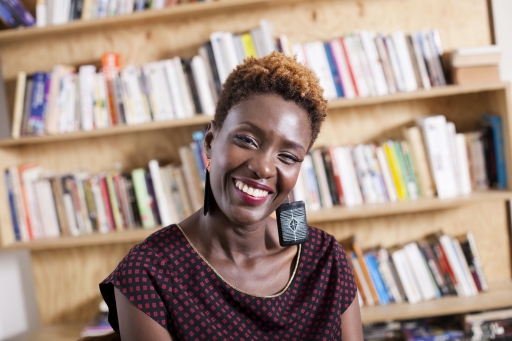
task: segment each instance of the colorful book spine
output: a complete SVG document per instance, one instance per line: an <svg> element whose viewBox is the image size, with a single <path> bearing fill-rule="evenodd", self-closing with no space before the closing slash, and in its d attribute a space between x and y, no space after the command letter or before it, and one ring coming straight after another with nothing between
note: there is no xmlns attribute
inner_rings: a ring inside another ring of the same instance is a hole
<svg viewBox="0 0 512 341"><path fill-rule="evenodd" d="M368 253L363 256L368 267L371 278L376 290L379 297L379 301L382 306L388 303L392 302L392 298L391 298L380 273L377 258L372 253Z"/></svg>
<svg viewBox="0 0 512 341"><path fill-rule="evenodd" d="M337 97L344 97L343 87L342 85L342 81L337 69L336 63L334 59L333 53L331 49L330 43L326 42L328 43L324 43L325 52L326 54L329 65L332 75L332 79L333 79L337 95Z"/></svg>
<svg viewBox="0 0 512 341"><path fill-rule="evenodd" d="M17 241L21 241L21 235L19 226L17 216L15 201L15 195L14 193L12 181L9 171L5 171L4 176L5 174L6 187L10 209L13 226L15 238Z"/></svg>
<svg viewBox="0 0 512 341"><path fill-rule="evenodd" d="M11 13L5 4L1 1L0 2L0 18L5 24L7 26L10 28L15 28L20 26L20 24L17 20L15 16Z"/></svg>
<svg viewBox="0 0 512 341"><path fill-rule="evenodd" d="M155 222L152 210L151 211L150 200L147 189L145 176L146 172L143 168L133 170L131 174L132 176L133 186L137 203L138 210L140 214L141 223L144 228L151 228L155 226Z"/></svg>
<svg viewBox="0 0 512 341"><path fill-rule="evenodd" d="M7 7L17 20L17 21L21 23L25 26L31 26L35 25L35 20L33 16L27 10L19 0L2 0L2 3Z"/></svg>
<svg viewBox="0 0 512 341"><path fill-rule="evenodd" d="M31 97L29 116L27 124L27 133L33 135L41 135L44 131L44 116L46 93L46 83L47 73L41 72L36 72L33 76L33 85Z"/></svg>

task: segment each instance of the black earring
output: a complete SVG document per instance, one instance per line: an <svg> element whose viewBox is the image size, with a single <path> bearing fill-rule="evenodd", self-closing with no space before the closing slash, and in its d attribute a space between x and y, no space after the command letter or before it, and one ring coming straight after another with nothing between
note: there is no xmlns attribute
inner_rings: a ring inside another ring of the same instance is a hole
<svg viewBox="0 0 512 341"><path fill-rule="evenodd" d="M210 159L208 159L208 161L207 165L205 169L205 188L204 199L203 212L205 216L206 216L210 209L210 206L213 196L210 185Z"/></svg>
<svg viewBox="0 0 512 341"><path fill-rule="evenodd" d="M277 222L280 246L290 246L305 243L309 238L306 217L305 203L301 201L290 202L289 197L288 197L286 202L280 205L276 210Z"/></svg>

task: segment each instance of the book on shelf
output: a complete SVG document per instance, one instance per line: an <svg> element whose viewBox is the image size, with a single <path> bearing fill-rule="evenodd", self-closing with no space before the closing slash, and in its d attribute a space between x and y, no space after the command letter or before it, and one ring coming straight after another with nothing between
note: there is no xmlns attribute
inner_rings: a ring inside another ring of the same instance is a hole
<svg viewBox="0 0 512 341"><path fill-rule="evenodd" d="M469 194L474 191L490 189L506 189L508 185L504 152L503 130L501 116L484 114L479 124L475 126L478 130L473 132L457 133L455 125L442 115L423 117L417 120L418 125L412 126L408 125L402 128L403 140L381 139L373 143L355 145L318 147L311 150L305 159L296 185L292 192L294 200L304 200L308 210L313 211L330 208L336 205L349 207L364 204L372 204L437 197L442 199Z"/></svg>
<svg viewBox="0 0 512 341"><path fill-rule="evenodd" d="M78 236L99 233L119 232L135 228L153 228L179 222L202 206L204 187L204 165L206 159L201 142L204 137L204 131L195 131L192 136L195 141L180 148L180 164L161 165L157 160L150 160L147 166L125 171L113 170L92 174L84 170L73 171L57 175L42 169L39 165L32 163L12 166L5 170L4 175L15 240L25 242L37 239L64 236Z"/></svg>
<svg viewBox="0 0 512 341"><path fill-rule="evenodd" d="M450 295L457 295L463 297L472 296L488 290L487 282L479 256L474 237L471 231L454 238L439 231L418 240L388 248L380 247L374 247L367 249L362 249L356 238L352 236L340 242L346 252L348 261L353 271L363 304L368 306L407 302L413 304Z"/></svg>
<svg viewBox="0 0 512 341"><path fill-rule="evenodd" d="M398 91L412 91L421 88L446 85L438 52L440 43L436 30L428 30L406 34L400 31L387 35L361 30L327 42L317 41L296 44L283 35L277 37L270 22L262 19L259 26L247 32L237 33L219 31L210 33L210 40L199 47L197 55L187 58L176 57L166 60L149 62L139 66L133 65L121 66L121 56L115 53L106 53L102 56L99 70L93 65L81 65L76 68L64 65L57 65L50 71L39 71L33 74L19 73L13 111L12 138L28 135L58 134L151 122L158 122L191 117L197 114L212 115L224 81L235 67L249 57L262 57L276 50L295 56L317 74L327 99L379 96ZM54 7L58 17L63 6ZM73 0L70 6L76 8ZM399 154L396 162L401 162Z"/></svg>
<svg viewBox="0 0 512 341"><path fill-rule="evenodd" d="M512 336L512 309L504 309L500 310L490 311L484 312L480 312L468 314L464 317L464 330L468 341L491 340L509 340Z"/></svg>
<svg viewBox="0 0 512 341"><path fill-rule="evenodd" d="M26 9L23 3L19 0L2 0L0 3L0 20L9 28L15 28L21 26L32 26L35 24L35 20L31 13Z"/></svg>
<svg viewBox="0 0 512 341"><path fill-rule="evenodd" d="M0 84L0 140L9 138L11 135L12 120L11 118L6 96L5 85L3 81ZM0 67L0 79L3 79L2 71Z"/></svg>

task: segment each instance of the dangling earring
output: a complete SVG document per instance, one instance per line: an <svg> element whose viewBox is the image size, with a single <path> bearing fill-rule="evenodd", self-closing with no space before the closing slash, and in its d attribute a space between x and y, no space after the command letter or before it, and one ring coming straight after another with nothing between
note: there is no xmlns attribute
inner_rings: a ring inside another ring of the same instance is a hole
<svg viewBox="0 0 512 341"><path fill-rule="evenodd" d="M204 199L203 212L205 216L206 216L210 209L210 206L213 195L211 190L210 183L210 159L208 159L206 168L205 169L205 188Z"/></svg>
<svg viewBox="0 0 512 341"><path fill-rule="evenodd" d="M301 201L290 202L289 195L287 201L279 206L276 210L277 222L280 246L290 246L305 243L309 238L306 217L305 203Z"/></svg>

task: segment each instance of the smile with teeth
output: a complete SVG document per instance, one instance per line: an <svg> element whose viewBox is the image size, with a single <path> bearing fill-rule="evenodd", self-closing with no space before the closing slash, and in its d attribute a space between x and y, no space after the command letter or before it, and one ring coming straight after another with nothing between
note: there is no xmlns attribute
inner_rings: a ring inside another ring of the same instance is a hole
<svg viewBox="0 0 512 341"><path fill-rule="evenodd" d="M264 197L268 195L268 191L264 190L258 189L251 187L239 180L236 180L235 185L236 187L245 193L251 196L261 198L259 197Z"/></svg>

